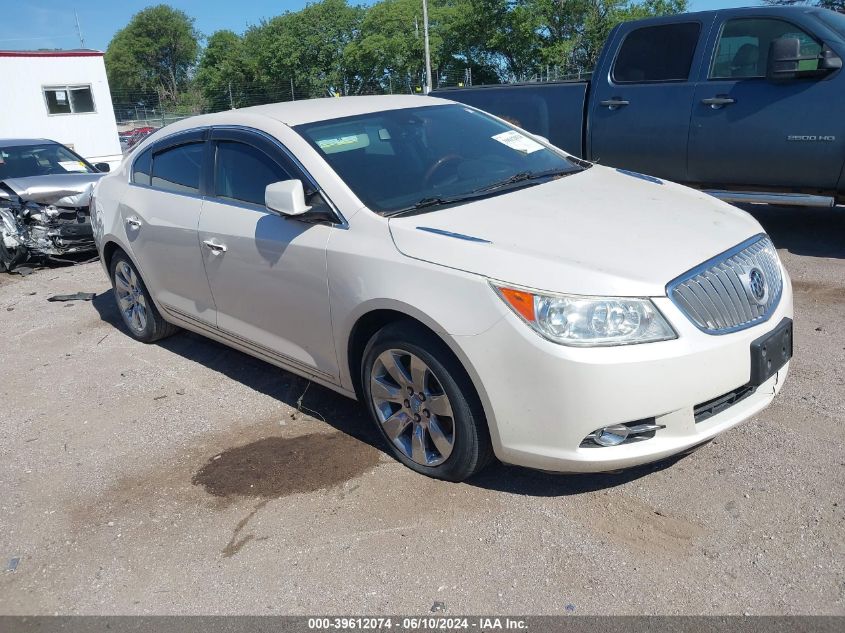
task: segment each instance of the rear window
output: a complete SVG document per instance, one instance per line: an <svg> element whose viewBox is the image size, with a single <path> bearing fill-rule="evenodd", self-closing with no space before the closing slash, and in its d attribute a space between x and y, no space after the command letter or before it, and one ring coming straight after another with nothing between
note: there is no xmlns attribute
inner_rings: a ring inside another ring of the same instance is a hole
<svg viewBox="0 0 845 633"><path fill-rule="evenodd" d="M181 193L198 194L204 145L202 141L171 148L158 153L153 157L152 174L151 182L152 186L163 190Z"/></svg>
<svg viewBox="0 0 845 633"><path fill-rule="evenodd" d="M149 149L141 154L136 160L133 166L132 178L132 182L136 184L149 186L151 183L151 150Z"/></svg>
<svg viewBox="0 0 845 633"><path fill-rule="evenodd" d="M613 80L617 83L637 83L671 81L683 81L688 79L700 32L700 24L696 22L670 24L639 28L628 34L621 47L613 69Z"/></svg>

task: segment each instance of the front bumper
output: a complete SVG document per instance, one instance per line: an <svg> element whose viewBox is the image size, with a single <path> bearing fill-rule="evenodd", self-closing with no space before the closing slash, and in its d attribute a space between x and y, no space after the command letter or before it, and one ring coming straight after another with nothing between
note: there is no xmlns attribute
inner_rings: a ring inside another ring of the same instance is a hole
<svg viewBox="0 0 845 633"><path fill-rule="evenodd" d="M482 397L497 458L507 463L560 472L596 472L619 469L656 461L688 450L741 423L767 406L779 391L788 373L789 364L747 396L696 423L693 409L748 384L751 373L750 345L755 339L776 328L784 317L792 318L792 289L785 272L782 298L765 323L723 336L701 333L667 297L654 302L680 335L676 340L628 346L587 348L566 347L544 340L509 311L493 328L476 336L455 337ZM661 428L650 439L608 447L581 447L582 439L600 427L652 418Z"/></svg>

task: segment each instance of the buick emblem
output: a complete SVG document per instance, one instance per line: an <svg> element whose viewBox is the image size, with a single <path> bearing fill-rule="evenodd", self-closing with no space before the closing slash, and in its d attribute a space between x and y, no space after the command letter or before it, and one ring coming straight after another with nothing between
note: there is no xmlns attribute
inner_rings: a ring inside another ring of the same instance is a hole
<svg viewBox="0 0 845 633"><path fill-rule="evenodd" d="M767 297L767 288L765 276L759 268L754 267L748 271L745 281L750 297L758 304L765 305Z"/></svg>

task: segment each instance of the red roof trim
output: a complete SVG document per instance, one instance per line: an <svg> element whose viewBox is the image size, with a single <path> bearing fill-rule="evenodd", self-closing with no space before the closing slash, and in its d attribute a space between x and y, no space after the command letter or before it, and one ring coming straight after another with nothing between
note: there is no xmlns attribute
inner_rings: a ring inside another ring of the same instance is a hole
<svg viewBox="0 0 845 633"><path fill-rule="evenodd" d="M101 57L105 55L102 51L90 51L0 51L0 57L86 57Z"/></svg>

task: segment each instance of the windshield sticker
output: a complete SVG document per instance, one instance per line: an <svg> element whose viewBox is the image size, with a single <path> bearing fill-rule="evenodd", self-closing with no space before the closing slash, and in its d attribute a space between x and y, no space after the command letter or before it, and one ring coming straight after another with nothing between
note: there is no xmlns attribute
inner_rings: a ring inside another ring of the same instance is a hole
<svg viewBox="0 0 845 633"><path fill-rule="evenodd" d="M67 172L86 172L87 170L83 162L77 161L59 161L59 165Z"/></svg>
<svg viewBox="0 0 845 633"><path fill-rule="evenodd" d="M342 152L367 147L369 144L369 136L366 134L355 134L317 140L317 145L327 154Z"/></svg>
<svg viewBox="0 0 845 633"><path fill-rule="evenodd" d="M525 154L529 154L539 150L544 149L543 145L523 135L516 131L508 131L492 136L493 139L515 150Z"/></svg>

